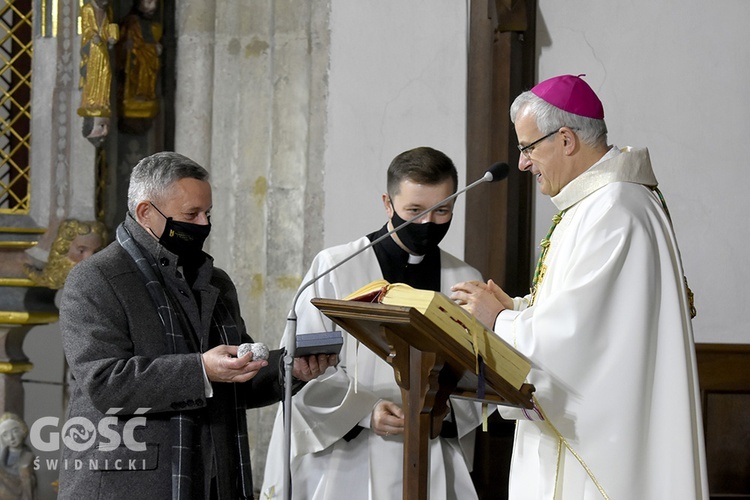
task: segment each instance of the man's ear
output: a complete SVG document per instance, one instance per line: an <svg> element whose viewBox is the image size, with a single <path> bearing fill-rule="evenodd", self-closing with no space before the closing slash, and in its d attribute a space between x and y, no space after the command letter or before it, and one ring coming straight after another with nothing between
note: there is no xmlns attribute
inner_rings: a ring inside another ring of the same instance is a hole
<svg viewBox="0 0 750 500"><path fill-rule="evenodd" d="M150 202L146 201L140 201L136 206L134 215L137 222L146 228L150 227L151 220L154 210Z"/></svg>
<svg viewBox="0 0 750 500"><path fill-rule="evenodd" d="M580 141L578 137L573 130L567 127L563 127L559 130L563 135L563 149L566 155L569 156L576 152L580 147Z"/></svg>
<svg viewBox="0 0 750 500"><path fill-rule="evenodd" d="M385 209L387 215L389 219L391 219L393 215L393 211L394 211L390 196L389 197L388 193L383 193L382 195L382 199Z"/></svg>

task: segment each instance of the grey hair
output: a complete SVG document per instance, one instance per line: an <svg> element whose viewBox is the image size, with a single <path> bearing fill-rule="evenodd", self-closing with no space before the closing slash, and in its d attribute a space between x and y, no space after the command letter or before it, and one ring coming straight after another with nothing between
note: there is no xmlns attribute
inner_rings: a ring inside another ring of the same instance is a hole
<svg viewBox="0 0 750 500"><path fill-rule="evenodd" d="M529 90L519 95L512 104L510 110L510 117L513 124L521 112L527 109L535 118L537 127L542 134L548 134L563 127L567 127L574 130L579 139L584 143L592 147L607 145L607 128L604 120L585 117L567 112L548 103Z"/></svg>
<svg viewBox="0 0 750 500"><path fill-rule="evenodd" d="M184 178L191 178L208 182L209 175L208 171L189 158L174 152L160 152L144 158L138 162L131 173L128 191L128 209L134 216L136 205L145 200L163 199L172 183Z"/></svg>

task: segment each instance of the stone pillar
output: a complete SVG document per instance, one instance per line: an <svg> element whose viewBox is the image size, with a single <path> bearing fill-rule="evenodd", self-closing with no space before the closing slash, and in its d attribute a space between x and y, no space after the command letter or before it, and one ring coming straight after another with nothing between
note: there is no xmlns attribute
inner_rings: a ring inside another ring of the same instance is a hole
<svg viewBox="0 0 750 500"><path fill-rule="evenodd" d="M204 165L211 172L213 191L213 227L207 250L214 256L216 265L226 270L237 285L243 317L251 337L274 348L279 345L294 292L315 253L321 249L323 238L323 160L327 89L329 0L302 2L291 0L253 2L252 6L231 0L177 3L178 44L175 149ZM255 483L260 488L268 441L277 406L248 412L249 432Z"/></svg>
<svg viewBox="0 0 750 500"><path fill-rule="evenodd" d="M215 0L176 2L175 8L177 47L177 59L175 65L177 84L175 94L175 150L208 168L212 147L211 143L214 71L214 27L216 23L215 14Z"/></svg>
<svg viewBox="0 0 750 500"><path fill-rule="evenodd" d="M44 261L54 239L59 222L67 218L94 220L95 162L95 149L81 134L83 120L75 113L80 103L79 77L80 39L77 33L77 18L78 12L76 0L60 0L55 33L49 25L43 38L36 33L34 38L32 112L31 135L37 140L32 140L31 163L31 209L29 214L36 225L49 229L40 238L37 246L27 252L40 261Z"/></svg>

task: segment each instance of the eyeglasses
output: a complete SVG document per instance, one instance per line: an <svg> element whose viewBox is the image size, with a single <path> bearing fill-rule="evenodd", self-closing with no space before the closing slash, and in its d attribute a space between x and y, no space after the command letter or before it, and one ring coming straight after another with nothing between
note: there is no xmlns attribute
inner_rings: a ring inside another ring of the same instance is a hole
<svg viewBox="0 0 750 500"><path fill-rule="evenodd" d="M534 141L527 146L517 145L520 152L528 159L529 159L536 145L542 141L548 138L557 133L560 130L558 129Z"/></svg>

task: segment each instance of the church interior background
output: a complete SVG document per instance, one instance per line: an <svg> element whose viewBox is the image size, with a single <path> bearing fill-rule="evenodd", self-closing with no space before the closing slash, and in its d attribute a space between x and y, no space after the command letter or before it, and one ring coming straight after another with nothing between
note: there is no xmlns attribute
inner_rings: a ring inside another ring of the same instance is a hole
<svg viewBox="0 0 750 500"><path fill-rule="evenodd" d="M243 315L256 336L270 345L278 344L291 298L314 254L353 228L325 225L336 200L327 199L334 182L371 184L375 203L381 193L384 167L394 154L422 143L442 144L455 159L462 179L472 180L498 157L513 163L514 138L503 110L492 116L481 115L499 88L505 97L535 81L536 74L559 70L554 63L541 64L541 47L554 52L551 39L564 51L570 24L550 22L553 10L563 20L562 8L544 2L549 18L536 20L536 0L418 1L405 5L393 0L384 5L334 0L254 0L250 3L231 0L3 0L0 17L0 412L18 415L29 425L43 420L47 426L41 437L51 442L63 426L67 374L56 322L58 293L71 266L111 240L115 226L124 218L128 174L139 158L160 150L176 150L210 169L214 194L213 232L206 249L237 283ZM748 423L740 417L750 408L747 337L740 320L721 340L738 347L705 349L707 373L715 376L705 402L737 436L711 435L707 450L733 469L723 476L709 467L712 485L725 480L732 492L750 497ZM501 231L504 251L490 262L487 249L467 248L467 259L500 281L520 285L531 271L533 236L519 229L532 225L531 185L513 177L501 193L489 196L495 214L510 206L523 207L500 222L460 206L458 215L485 231ZM410 85L379 101L372 99L379 63L396 53L383 49L389 37L415 53L382 81L397 80L406 72ZM259 484L276 406L247 413L255 482ZM343 86L340 71L331 72L343 42L331 42L336 35L363 54L368 47L362 24L389 29L372 56L354 55ZM53 447L34 451L41 461L36 473L38 499L54 498L59 452ZM476 34L485 22L488 41L502 46L488 52L489 67L505 60L507 73L480 70L476 40L467 40L468 25ZM676 192L675 218L687 241L702 239L685 220L694 216L690 194L683 202ZM740 300L744 269L718 280L730 288L725 300ZM602 49L582 60L608 63L610 72L624 59L619 51ZM383 224L377 205L363 207L362 224L369 229ZM355 113L354 103L371 99L384 114ZM694 288L709 290L716 274L698 270ZM354 126L344 134L339 116L352 113ZM464 228L458 226L453 245L464 251ZM682 11L709 23L701 6ZM508 447L508 437L501 431L492 445ZM703 257L686 251L688 270ZM436 81L453 94L441 95L432 87ZM642 0L627 9L645 10L650 3ZM401 135L413 142L405 146L391 137ZM360 156L376 158L357 169ZM746 15L723 16L730 24ZM712 196L715 206L731 196ZM368 137L361 144L346 133ZM544 27L536 42L533 26ZM592 32L579 43L589 45ZM373 74L358 74L369 65ZM342 165L334 176L329 169Z"/></svg>

